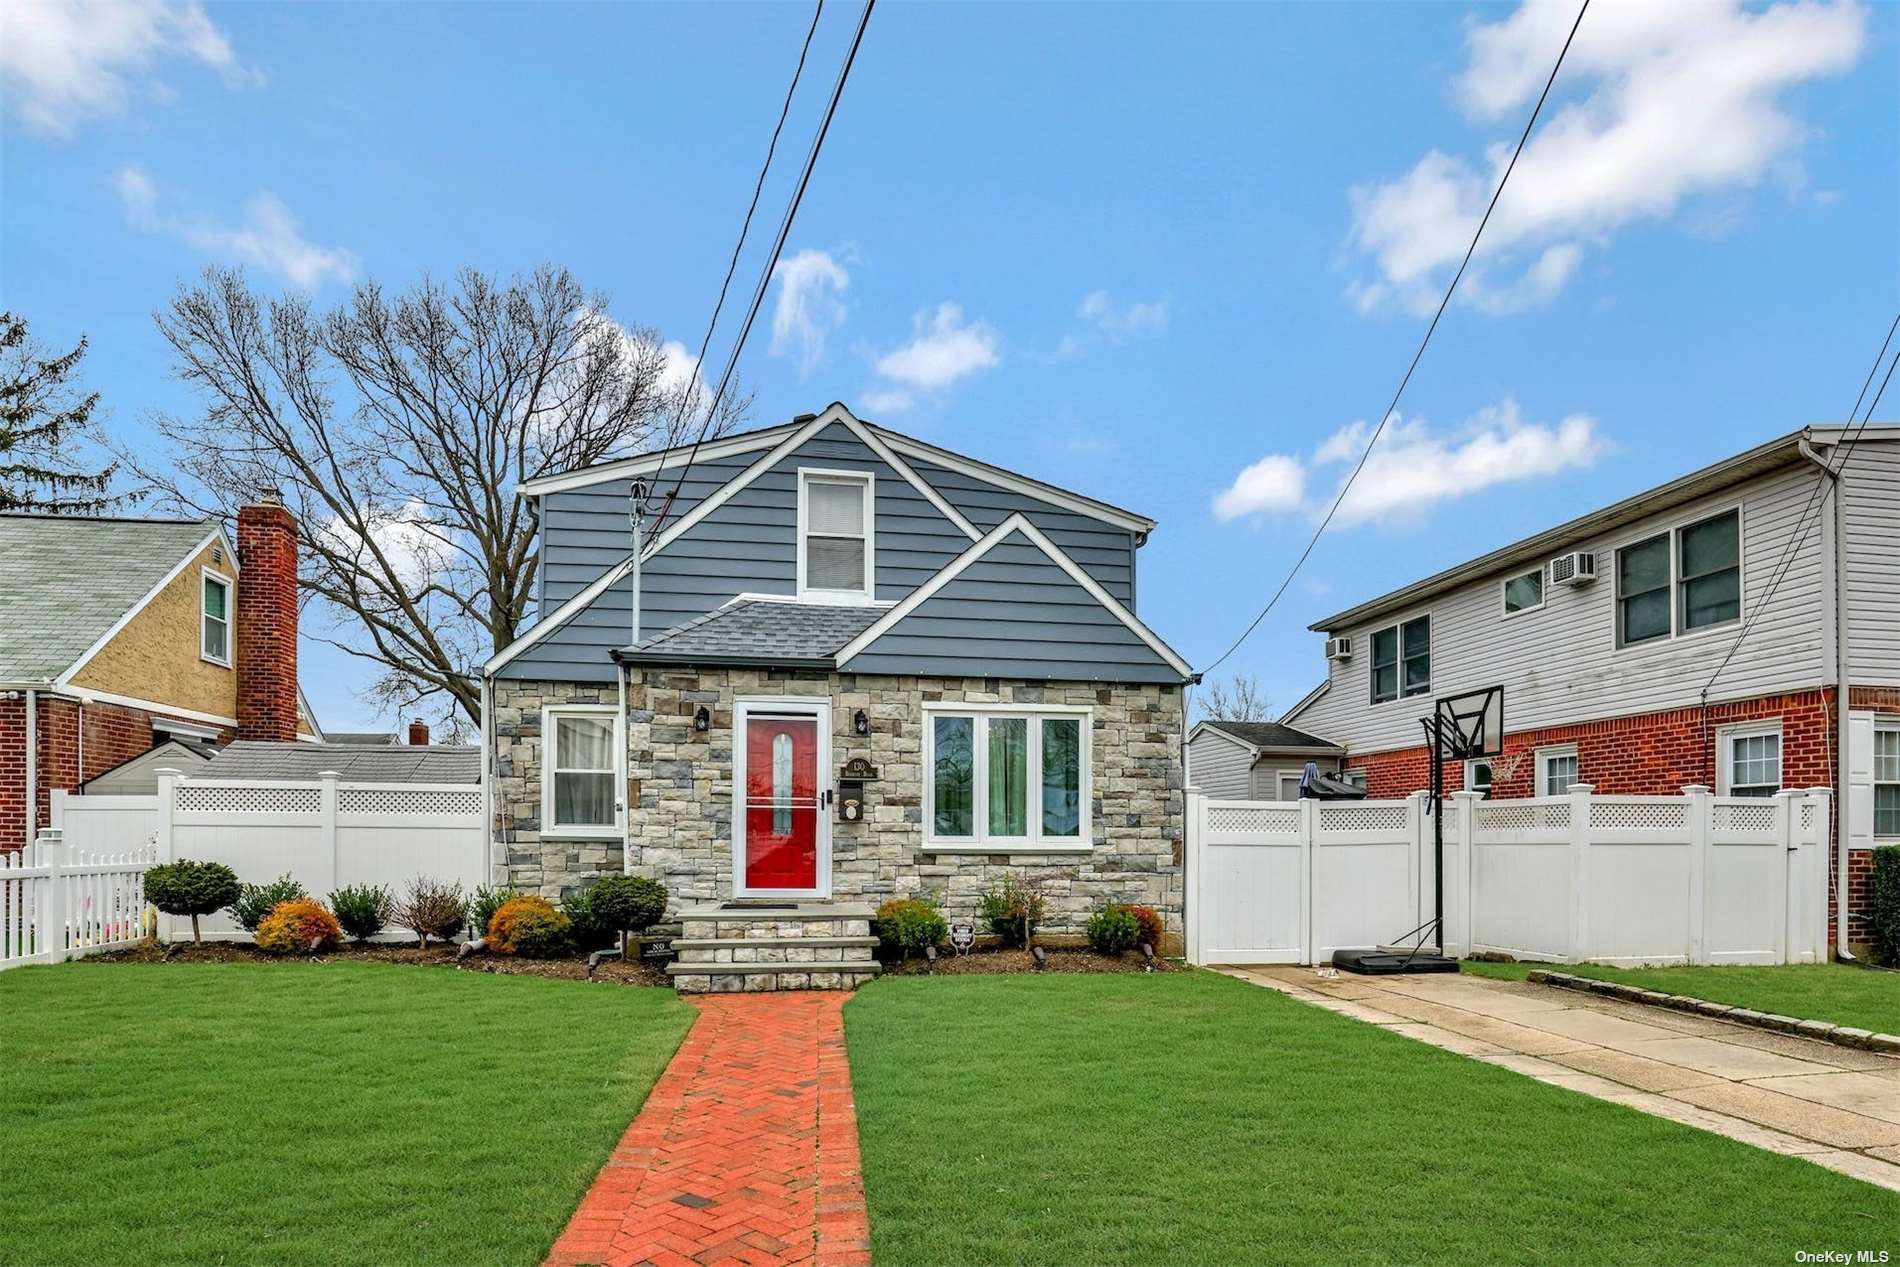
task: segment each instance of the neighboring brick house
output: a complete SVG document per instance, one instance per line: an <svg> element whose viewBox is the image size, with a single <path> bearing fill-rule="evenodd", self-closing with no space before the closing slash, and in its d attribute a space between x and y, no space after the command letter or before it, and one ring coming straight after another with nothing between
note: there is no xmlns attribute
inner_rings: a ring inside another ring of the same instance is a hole
<svg viewBox="0 0 1900 1267"><path fill-rule="evenodd" d="M1074 932L1108 899L1154 906L1178 936L1182 912L1182 692L1193 671L1135 616L1136 555L1153 521L861 421L837 404L777 427L527 483L541 526L542 620L486 666L485 744L492 745L496 880L554 895L620 869L660 878L692 928L733 934L680 943L682 989L852 984L869 971L864 922L878 901L927 893L963 919L1012 872L1042 885L1050 931ZM641 555L639 637L632 630L628 493L632 478L652 479L661 495L682 475L681 492ZM776 918L784 936L759 935Z"/></svg>
<svg viewBox="0 0 1900 1267"><path fill-rule="evenodd" d="M1864 943L1872 845L1900 840L1900 426L1869 426L1849 445L1841 427L1807 428L1316 622L1310 628L1328 637L1329 677L1282 719L1345 747L1347 768L1364 771L1373 797L1401 796L1428 785L1429 770L1419 722L1435 697L1501 684L1506 689L1504 756L1447 771L1448 787L1486 787L1499 796L1546 795L1581 781L1610 794L1669 794L1700 784L1726 795L1770 795L1779 789L1834 788L1839 810L1835 876L1848 875L1849 943Z"/></svg>
<svg viewBox="0 0 1900 1267"><path fill-rule="evenodd" d="M18 848L50 821L52 791L76 791L103 775L114 792L138 791L143 760L189 760L235 738L283 741L321 738L297 688L296 527L286 509L275 503L246 506L239 512L235 552L217 522L0 514L0 849Z"/></svg>

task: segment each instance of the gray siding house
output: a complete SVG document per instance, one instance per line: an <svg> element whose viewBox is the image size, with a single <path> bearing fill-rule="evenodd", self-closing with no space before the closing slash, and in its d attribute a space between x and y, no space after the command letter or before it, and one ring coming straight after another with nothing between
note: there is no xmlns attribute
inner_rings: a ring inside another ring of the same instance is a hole
<svg viewBox="0 0 1900 1267"><path fill-rule="evenodd" d="M551 895L620 869L661 879L692 925L719 925L729 904L773 904L858 936L868 908L892 896L931 894L959 918L1011 871L1035 879L1046 893L1051 931L1074 931L1106 899L1153 905L1178 932L1182 905L1182 697L1193 670L1135 616L1136 554L1155 524L1146 518L866 423L838 403L819 414L704 444L639 559L639 630L635 638L627 489L636 477L670 490L687 452L647 454L522 485L540 513L541 619L487 665L485 743L491 748L496 880ZM721 945L720 951L776 953L780 945Z"/></svg>
<svg viewBox="0 0 1900 1267"><path fill-rule="evenodd" d="M1280 723L1210 719L1194 724L1186 744L1188 784L1215 799L1296 801L1306 764L1313 761L1322 774L1340 775L1344 749L1328 740Z"/></svg>

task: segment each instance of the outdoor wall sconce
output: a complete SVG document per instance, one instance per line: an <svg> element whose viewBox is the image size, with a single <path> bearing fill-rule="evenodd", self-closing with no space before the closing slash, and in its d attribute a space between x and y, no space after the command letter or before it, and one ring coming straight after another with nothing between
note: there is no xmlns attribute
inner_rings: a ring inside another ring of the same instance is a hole
<svg viewBox="0 0 1900 1267"><path fill-rule="evenodd" d="M870 723L867 713L862 708L855 712L852 722L854 734L861 737L870 735Z"/></svg>
<svg viewBox="0 0 1900 1267"><path fill-rule="evenodd" d="M699 732L706 732L710 726L710 713L706 706L702 705L694 713L694 729Z"/></svg>

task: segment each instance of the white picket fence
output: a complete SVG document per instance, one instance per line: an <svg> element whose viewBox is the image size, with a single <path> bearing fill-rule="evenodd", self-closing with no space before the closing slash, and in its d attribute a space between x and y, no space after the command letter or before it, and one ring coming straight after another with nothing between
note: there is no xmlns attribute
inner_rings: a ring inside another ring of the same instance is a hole
<svg viewBox="0 0 1900 1267"><path fill-rule="evenodd" d="M1585 784L1561 797L1489 802L1468 791L1447 797L1444 819L1446 953L1503 952L1521 959L1558 962L1771 964L1826 961L1829 951L1827 917L1828 789L1782 793L1770 799L1717 797L1697 786L1676 797L1598 796ZM1432 818L1423 792L1403 801L1289 802L1216 801L1189 788L1186 862L1188 955L1196 963L1324 963L1339 949L1390 944L1432 917L1434 897Z"/></svg>
<svg viewBox="0 0 1900 1267"><path fill-rule="evenodd" d="M156 848L149 843L117 852L97 852L65 841L56 829L43 829L34 843L19 851L0 852L0 970L31 964L53 963L135 943L143 935L145 914L144 873L157 859Z"/></svg>
<svg viewBox="0 0 1900 1267"><path fill-rule="evenodd" d="M128 849L149 841L161 862L183 858L229 865L244 883L264 883L288 873L319 898L347 885L385 885L399 892L417 875L461 884L466 892L488 881L480 788L472 784L396 784L344 782L333 774L309 781L243 781L194 779L164 770L155 796L102 796L53 793L53 821L69 841L91 849ZM204 937L231 940L250 936L225 914L200 919ZM190 936L189 920L160 917L159 934L166 939Z"/></svg>

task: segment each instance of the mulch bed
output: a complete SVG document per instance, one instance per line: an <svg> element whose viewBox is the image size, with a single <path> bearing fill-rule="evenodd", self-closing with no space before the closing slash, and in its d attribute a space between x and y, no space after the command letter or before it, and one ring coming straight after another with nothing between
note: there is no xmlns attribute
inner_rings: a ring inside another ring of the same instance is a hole
<svg viewBox="0 0 1900 1267"><path fill-rule="evenodd" d="M531 960L479 953L458 961L458 945L432 944L425 949L413 943L373 943L365 945L347 944L316 958L321 961L336 960L365 961L450 968L465 971L536 976L551 979L584 980L629 985L670 987L670 979L658 965L646 962L625 964L616 959L604 960L590 977L584 959ZM88 957L83 963L243 963L279 961L247 942L176 943L168 956L166 944L148 940L132 948Z"/></svg>
<svg viewBox="0 0 1900 1267"><path fill-rule="evenodd" d="M1046 968L1038 968L1027 950L978 947L962 957L945 951L934 966L920 958L884 963L883 975L989 975L1044 971L1052 973L1140 973L1150 966L1138 952L1131 952L1111 959L1087 949L1045 948L1048 960ZM1178 971L1180 966L1159 958L1152 964L1156 972Z"/></svg>

